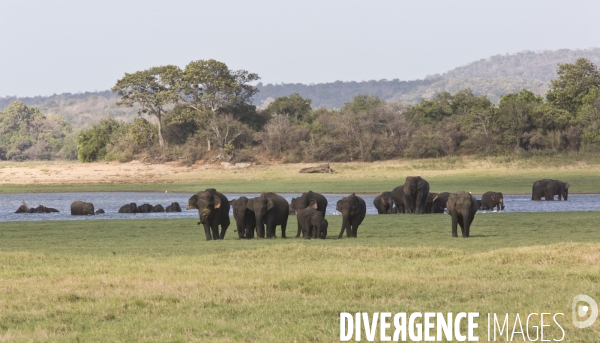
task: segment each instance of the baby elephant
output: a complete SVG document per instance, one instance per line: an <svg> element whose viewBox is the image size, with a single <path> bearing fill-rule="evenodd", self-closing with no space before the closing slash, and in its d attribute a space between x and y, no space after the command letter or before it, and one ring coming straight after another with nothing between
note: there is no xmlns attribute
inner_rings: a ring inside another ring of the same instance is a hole
<svg viewBox="0 0 600 343"><path fill-rule="evenodd" d="M317 206L312 206L298 211L297 216L298 224L302 231L304 235L305 239L315 238L316 239L318 238L325 239L327 235L327 230L328 224L327 220L323 218L323 214L315 208Z"/></svg>

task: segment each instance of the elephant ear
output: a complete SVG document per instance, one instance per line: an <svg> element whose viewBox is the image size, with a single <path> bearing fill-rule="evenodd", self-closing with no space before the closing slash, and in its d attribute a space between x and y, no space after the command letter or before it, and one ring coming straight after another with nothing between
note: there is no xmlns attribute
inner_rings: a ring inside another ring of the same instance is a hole
<svg viewBox="0 0 600 343"><path fill-rule="evenodd" d="M253 211L254 211L253 204L254 200L253 199L249 199L246 204L246 209Z"/></svg>
<svg viewBox="0 0 600 343"><path fill-rule="evenodd" d="M267 201L267 211L271 210L274 206L273 200L269 198Z"/></svg>
<svg viewBox="0 0 600 343"><path fill-rule="evenodd" d="M318 206L316 200L312 199L311 198L309 205L309 207L311 207L315 209L318 209Z"/></svg>
<svg viewBox="0 0 600 343"><path fill-rule="evenodd" d="M213 198L214 208L215 209L216 209L220 208L221 204L221 200L219 196L216 193Z"/></svg>
<svg viewBox="0 0 600 343"><path fill-rule="evenodd" d="M238 200L239 199L234 199L229 201L230 205L231 206L235 206L235 204Z"/></svg>
<svg viewBox="0 0 600 343"><path fill-rule="evenodd" d="M294 210L296 210L296 198L292 198L290 203L290 207Z"/></svg>
<svg viewBox="0 0 600 343"><path fill-rule="evenodd" d="M568 189L571 185L569 183L565 183L565 187L564 185L565 189Z"/></svg>
<svg viewBox="0 0 600 343"><path fill-rule="evenodd" d="M342 212L341 209L341 204L342 200L338 200L337 204L336 205L336 209L338 212Z"/></svg>

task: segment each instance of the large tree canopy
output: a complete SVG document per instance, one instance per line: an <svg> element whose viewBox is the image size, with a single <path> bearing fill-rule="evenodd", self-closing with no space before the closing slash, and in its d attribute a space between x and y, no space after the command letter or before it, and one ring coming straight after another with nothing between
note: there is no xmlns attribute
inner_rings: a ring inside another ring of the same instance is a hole
<svg viewBox="0 0 600 343"><path fill-rule="evenodd" d="M569 112L575 114L579 108L584 103L584 99L588 93L592 90L600 88L600 69L588 60L584 58L580 58L573 64L559 64L557 72L558 78L551 81L549 90L546 95L548 102L555 107Z"/></svg>
<svg viewBox="0 0 600 343"><path fill-rule="evenodd" d="M164 140L162 134L162 119L168 109L176 103L179 97L179 86L181 83L182 72L177 66L170 65L166 66L156 67L130 74L126 73L124 77L118 80L112 90L120 95L122 99L116 104L130 107L135 105L139 105L138 114L148 114L156 117L158 121L158 135L160 148L164 147Z"/></svg>

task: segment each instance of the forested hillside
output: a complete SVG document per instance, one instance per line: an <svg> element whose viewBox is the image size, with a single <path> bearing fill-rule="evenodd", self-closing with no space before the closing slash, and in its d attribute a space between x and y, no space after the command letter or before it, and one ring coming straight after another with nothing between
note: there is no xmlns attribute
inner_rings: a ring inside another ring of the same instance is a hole
<svg viewBox="0 0 600 343"><path fill-rule="evenodd" d="M356 95L365 94L374 95L382 99L410 103L417 103L422 99L432 99L435 94L446 91L452 94L469 87L475 95L485 95L494 103L499 103L500 97L506 94L518 92L522 89L527 89L538 95L544 95L548 89L548 82L556 77L556 68L558 63L571 63L581 56L596 64L600 64L600 47L583 50L563 50L534 52L526 51L513 54L497 55L458 67L443 74L432 75L422 80L403 81L399 80L387 80L352 82L335 81L330 83L312 84L257 84L258 93L254 95L253 104L265 109L272 99L297 93L304 98L311 99L313 108L342 108L345 102L351 101ZM118 99L117 94L107 91L18 98L14 97L0 97L0 111L16 100L21 101L28 106L36 106L43 114L60 114L75 127L87 126L109 116L130 122L137 116L137 108L116 107L115 103Z"/></svg>

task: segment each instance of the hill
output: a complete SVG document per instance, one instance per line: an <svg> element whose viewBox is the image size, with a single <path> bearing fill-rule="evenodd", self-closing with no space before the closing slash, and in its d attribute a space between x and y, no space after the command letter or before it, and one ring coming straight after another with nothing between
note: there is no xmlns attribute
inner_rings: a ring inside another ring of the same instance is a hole
<svg viewBox="0 0 600 343"><path fill-rule="evenodd" d="M492 101L497 103L502 95L518 91L524 88L543 95L547 90L548 81L556 77L556 67L558 63L572 63L578 58L583 57L600 66L600 47L582 50L526 51L513 54L496 55L455 68L443 74L432 75L420 80L402 81L398 79L343 82L339 81L315 84L258 84L259 93L254 97L254 104L263 107L275 98L297 93L303 97L311 99L313 107L340 108L358 94L367 94L376 95L385 100L413 103L429 98L442 91L453 93L466 88L471 88L475 94L488 96ZM88 125L110 115L118 119L130 121L138 115L135 108L116 107L115 103L118 97L108 90L99 92L89 92L73 94L67 93L45 97L41 96L20 98L16 97L0 97L0 111L17 99L29 106L38 106L43 113L60 114L77 127Z"/></svg>

